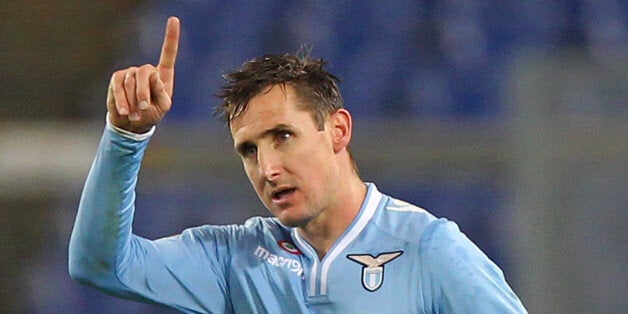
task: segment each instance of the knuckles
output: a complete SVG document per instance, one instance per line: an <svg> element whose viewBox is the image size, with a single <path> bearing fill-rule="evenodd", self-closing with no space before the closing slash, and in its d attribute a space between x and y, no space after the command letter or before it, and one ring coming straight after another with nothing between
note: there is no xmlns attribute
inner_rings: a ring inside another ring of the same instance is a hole
<svg viewBox="0 0 628 314"><path fill-rule="evenodd" d="M145 64L137 68L137 73L140 74L148 75L156 71L157 68L151 64Z"/></svg>
<svg viewBox="0 0 628 314"><path fill-rule="evenodd" d="M138 67L134 66L119 70L115 71L112 75L112 82L119 82L130 79L134 79L138 76L143 77L149 77L152 73L157 72L157 68L151 64L146 64Z"/></svg>

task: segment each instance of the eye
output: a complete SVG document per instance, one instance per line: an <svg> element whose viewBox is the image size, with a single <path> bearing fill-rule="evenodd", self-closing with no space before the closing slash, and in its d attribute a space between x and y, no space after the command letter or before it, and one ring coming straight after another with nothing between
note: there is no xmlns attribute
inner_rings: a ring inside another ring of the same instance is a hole
<svg viewBox="0 0 628 314"><path fill-rule="evenodd" d="M257 148L255 145L249 144L245 144L241 146L240 146L238 150L241 156L246 158L254 155L257 153Z"/></svg>
<svg viewBox="0 0 628 314"><path fill-rule="evenodd" d="M279 143L284 143L290 139L291 139L292 135L293 135L292 132L284 130L281 130L277 132L275 138L278 144Z"/></svg>

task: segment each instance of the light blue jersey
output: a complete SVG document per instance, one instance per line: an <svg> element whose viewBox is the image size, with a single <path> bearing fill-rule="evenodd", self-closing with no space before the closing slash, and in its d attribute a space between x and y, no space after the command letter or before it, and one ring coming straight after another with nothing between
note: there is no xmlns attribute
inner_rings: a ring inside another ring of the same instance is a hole
<svg viewBox="0 0 628 314"><path fill-rule="evenodd" d="M95 160L85 185L70 244L70 273L78 280L115 295L142 301L156 302L187 312L214 313L514 313L526 312L524 307L506 282L500 269L460 232L455 223L435 217L423 209L383 194L372 184L368 184L367 196L357 217L321 261L314 250L298 233L296 229L283 226L274 218L251 218L242 225L214 226L207 225L189 229L176 236L151 241L132 234L131 227L134 209L134 189L142 157L149 141L128 138L117 133L107 126Z"/></svg>

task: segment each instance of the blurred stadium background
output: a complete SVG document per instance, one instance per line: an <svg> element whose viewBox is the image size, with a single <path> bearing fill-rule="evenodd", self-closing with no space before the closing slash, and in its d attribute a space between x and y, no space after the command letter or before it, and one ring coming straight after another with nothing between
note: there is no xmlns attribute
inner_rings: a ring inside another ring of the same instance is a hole
<svg viewBox="0 0 628 314"><path fill-rule="evenodd" d="M114 1L4 2L0 6L0 138L0 309L2 313L171 313L158 307L117 300L71 281L67 273L67 245L82 185L94 154L104 122L106 89L110 73L119 68L157 61L166 18L175 14L182 19L182 32L173 110L157 131L145 161L138 188L139 197L135 233L151 238L175 234L187 227L205 223L237 223L253 215L266 215L242 171L239 159L232 150L228 130L211 114L221 73L235 68L246 60L262 54L296 52L303 43L311 46L313 55L329 60L331 70L343 80L341 88L356 121L353 149L364 180L376 182L381 190L425 207L433 213L457 221L463 231L502 267L509 282L532 313L628 313L627 283L628 131L628 2L616 0L582 1L418 1L260 1Z"/></svg>

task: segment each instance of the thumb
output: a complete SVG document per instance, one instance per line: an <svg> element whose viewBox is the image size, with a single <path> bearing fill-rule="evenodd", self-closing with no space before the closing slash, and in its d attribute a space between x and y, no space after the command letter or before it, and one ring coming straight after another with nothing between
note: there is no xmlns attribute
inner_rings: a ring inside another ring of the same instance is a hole
<svg viewBox="0 0 628 314"><path fill-rule="evenodd" d="M156 108L161 114L162 116L166 114L170 109L172 104L171 93L168 92L159 72L154 72L150 77L150 88L152 92L151 96L154 101Z"/></svg>

